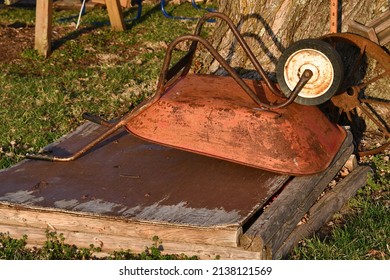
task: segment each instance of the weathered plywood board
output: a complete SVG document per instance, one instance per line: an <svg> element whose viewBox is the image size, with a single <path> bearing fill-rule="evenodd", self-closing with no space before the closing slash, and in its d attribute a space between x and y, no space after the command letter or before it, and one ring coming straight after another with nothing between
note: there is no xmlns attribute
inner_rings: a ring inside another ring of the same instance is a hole
<svg viewBox="0 0 390 280"><path fill-rule="evenodd" d="M84 156L72 162L51 162L35 160L26 160L11 168L0 171L0 224L12 226L40 229L43 235L47 227L61 231L96 233L133 238L143 238L147 241L156 234L166 241L237 247L243 224L248 220L282 187L289 177L216 159L153 144L139 139L122 129ZM92 123L88 123L49 147L56 156L69 154L107 129Z"/></svg>

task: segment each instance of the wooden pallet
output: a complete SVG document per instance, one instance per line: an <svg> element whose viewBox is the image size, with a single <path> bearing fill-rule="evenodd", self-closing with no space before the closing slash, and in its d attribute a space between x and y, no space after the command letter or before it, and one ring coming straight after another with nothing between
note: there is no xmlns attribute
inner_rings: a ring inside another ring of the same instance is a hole
<svg viewBox="0 0 390 280"><path fill-rule="evenodd" d="M299 177L290 177L190 153L145 142L122 130L78 160L67 163L26 160L13 167L0 171L0 232L9 232L14 238L28 234L28 244L41 246L46 239L45 229L65 234L66 242L79 246L100 245L105 253L128 248L139 253L152 244L152 237L157 236L162 240L163 253L195 255L203 259L213 259L219 256L223 259L261 259L282 258L302 238L318 230L365 183L368 169L364 167L358 167L322 198L318 198L352 153L352 138L350 134L331 165L325 172L313 176ZM51 146L55 153L65 154L100 133L105 129L89 122ZM305 224L296 226L307 212L310 220Z"/></svg>

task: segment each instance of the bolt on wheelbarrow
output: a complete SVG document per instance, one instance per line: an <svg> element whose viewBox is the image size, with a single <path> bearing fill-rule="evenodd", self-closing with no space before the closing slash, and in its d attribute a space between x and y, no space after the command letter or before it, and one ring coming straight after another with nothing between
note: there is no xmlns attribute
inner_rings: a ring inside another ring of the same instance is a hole
<svg viewBox="0 0 390 280"><path fill-rule="evenodd" d="M27 155L31 159L39 159L55 161L72 161L83 155L123 126L129 132L145 140L171 147L283 174L306 175L318 173L327 168L340 148L346 136L345 130L333 123L315 106L308 106L302 104L317 104L329 99L337 90L342 81L339 75L341 65L337 53L325 42L318 40L306 40L292 53L293 58L284 63L291 65L300 64L282 89L270 80L247 44L230 19L222 13L212 12L205 15L199 20L194 34L178 37L168 46L155 94L114 123L89 114L84 114L85 119L107 126L107 131L69 157L58 157L48 152L36 155ZM203 24L212 18L216 18L225 21L262 79L258 80L244 80L236 72L205 38L200 36ZM199 44L203 45L227 72L229 76L189 74L196 50ZM181 42L190 42L189 50L177 63L170 67L173 49ZM305 52L311 54L306 57Z"/></svg>

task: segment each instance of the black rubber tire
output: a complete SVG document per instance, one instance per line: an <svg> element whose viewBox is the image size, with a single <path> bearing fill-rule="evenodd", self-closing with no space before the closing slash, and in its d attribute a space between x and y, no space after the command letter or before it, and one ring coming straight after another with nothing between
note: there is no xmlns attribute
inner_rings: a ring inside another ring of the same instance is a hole
<svg viewBox="0 0 390 280"><path fill-rule="evenodd" d="M276 74L277 79L280 89L288 98L291 93L292 89L288 87L285 77L285 70L286 64L291 56L297 52L304 49L310 49L315 50L319 52L329 60L332 66L333 70L333 80L330 86L325 93L322 94L317 97L305 97L298 95L294 102L305 105L318 105L323 103L330 99L338 90L343 80L344 73L344 69L341 57L337 52L331 45L326 42L316 39L304 39L294 43L284 51L280 57L277 65Z"/></svg>

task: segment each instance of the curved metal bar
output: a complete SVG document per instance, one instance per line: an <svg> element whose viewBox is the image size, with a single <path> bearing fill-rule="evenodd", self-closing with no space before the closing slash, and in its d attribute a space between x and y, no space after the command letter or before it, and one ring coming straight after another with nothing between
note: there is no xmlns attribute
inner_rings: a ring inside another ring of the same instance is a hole
<svg viewBox="0 0 390 280"><path fill-rule="evenodd" d="M390 133L388 129L377 119L365 108L360 104L359 103L358 107L372 122L376 124L379 129L381 130L384 135L385 139L389 140L390 136ZM387 142L379 147L366 151L359 151L359 155L362 156L366 156L379 153L385 150L389 147L390 143L390 142Z"/></svg>
<svg viewBox="0 0 390 280"><path fill-rule="evenodd" d="M271 104L263 103L256 94L244 81L236 72L216 50L208 41L201 37L197 35L185 35L177 38L168 46L160 75L156 95L161 95L165 91L167 83L171 84L174 83L178 76L172 81L167 79L167 76L172 55L172 53L176 45L182 42L187 41L200 42L220 64L231 76L237 83L247 94L248 96L260 106L267 109L280 108L292 103L298 95L300 91L309 80L312 76L312 72L310 70L306 70L299 81L297 85L292 92L288 99L281 103L277 104ZM189 63L188 62L181 76L187 75L186 71ZM194 44L190 47L197 46Z"/></svg>
<svg viewBox="0 0 390 280"><path fill-rule="evenodd" d="M370 120L376 124L378 128L382 130L386 137L390 137L390 133L388 129L376 118L365 108L360 104L359 103L358 107Z"/></svg>
<svg viewBox="0 0 390 280"><path fill-rule="evenodd" d="M30 159L34 159L50 161L66 162L75 160L76 159L83 155L115 132L126 124L122 119L117 123L113 125L104 133L83 147L78 151L71 155L66 157L58 157L51 154L31 154L33 155L28 154L27 153L26 158Z"/></svg>
<svg viewBox="0 0 390 280"><path fill-rule="evenodd" d="M281 108L286 106L294 102L295 98L296 99L300 92L310 79L313 75L313 73L311 70L307 69L305 69L300 79L295 87L291 93L289 93L289 97L286 101L276 105L275 105L270 108Z"/></svg>
<svg viewBox="0 0 390 280"><path fill-rule="evenodd" d="M137 10L137 15L133 18L126 20L126 22L131 21L137 20L141 17L142 11L142 0L137 0L138 9Z"/></svg>
<svg viewBox="0 0 390 280"><path fill-rule="evenodd" d="M247 55L256 70L263 79L272 92L277 96L280 97L284 96L276 87L272 81L268 77L266 73L242 36L238 30L229 17L222 13L218 12L211 12L206 14L201 18L200 18L198 22L195 30L194 35L200 35L202 27L203 27L204 23L213 18L218 18L224 20L228 25L233 34Z"/></svg>
<svg viewBox="0 0 390 280"><path fill-rule="evenodd" d="M115 123L110 123L95 116L90 115L87 113L83 114L85 118L93 122L101 124L109 128L109 129L93 140L69 156L62 157L58 157L54 155L50 154L27 154L25 158L32 159L61 162L67 162L75 160L85 154L93 148L113 134L121 128L125 126L130 120L155 103L160 97L156 94L151 97L150 99L146 100L133 110L126 113L120 120Z"/></svg>
<svg viewBox="0 0 390 280"><path fill-rule="evenodd" d="M173 16L168 13L165 9L165 0L161 0L160 5L161 11L165 17L172 19L185 20L198 20L198 18L188 17Z"/></svg>
<svg viewBox="0 0 390 280"><path fill-rule="evenodd" d="M160 8L164 16L171 19L184 20L198 20L199 18L188 17L174 16L171 15L166 11L165 6L165 0L161 0L160 4ZM215 9L204 9L200 7L196 4L194 0L192 0L192 6L197 9L200 10L200 9L212 12ZM215 22L215 20L207 20L207 22Z"/></svg>
<svg viewBox="0 0 390 280"><path fill-rule="evenodd" d="M91 114L87 112L86 112L82 114L83 119L84 119L89 121L103 126L110 127L112 126L112 123L96 115Z"/></svg>

